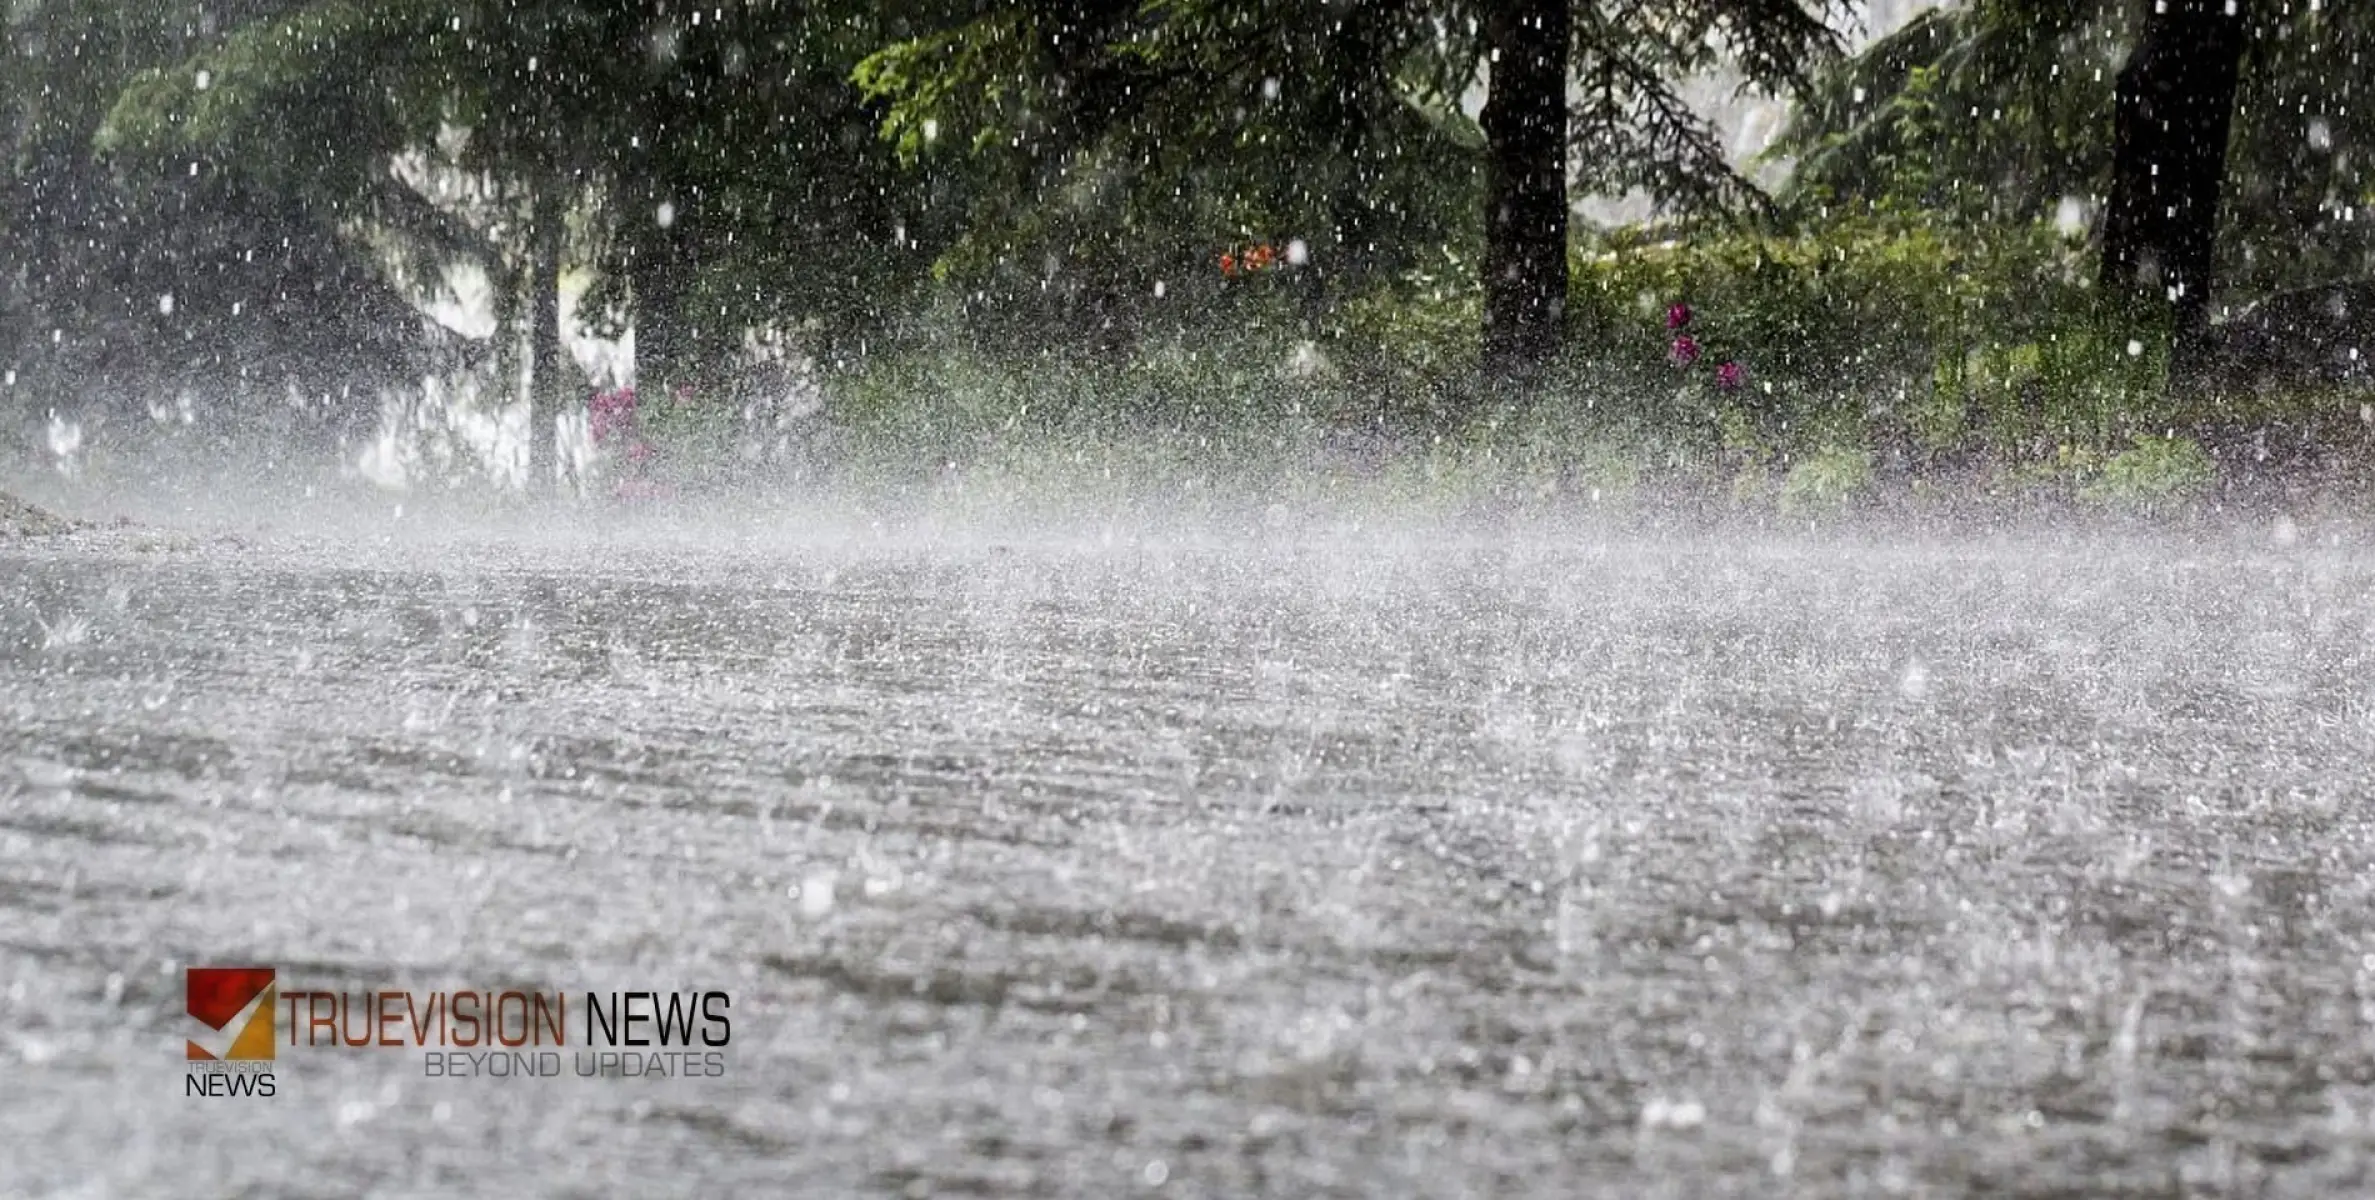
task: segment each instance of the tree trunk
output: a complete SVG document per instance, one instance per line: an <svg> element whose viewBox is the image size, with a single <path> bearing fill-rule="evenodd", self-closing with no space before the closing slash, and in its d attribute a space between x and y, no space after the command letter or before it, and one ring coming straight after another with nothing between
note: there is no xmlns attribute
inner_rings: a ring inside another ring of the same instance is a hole
<svg viewBox="0 0 2375 1200"><path fill-rule="evenodd" d="M564 400L563 361L559 309L563 209L557 185L549 182L539 186L534 202L532 223L531 298L531 386L528 487L534 493L554 486L557 422Z"/></svg>
<svg viewBox="0 0 2375 1200"><path fill-rule="evenodd" d="M521 319L533 278L526 265L502 253L496 253L489 265L495 327L493 357L495 392L505 410L523 398L522 383L524 360L522 342L527 330Z"/></svg>
<svg viewBox="0 0 2375 1200"><path fill-rule="evenodd" d="M1564 160L1568 126L1566 90L1570 21L1566 0L1492 0L1485 25L1492 57L1481 123L1487 140L1484 351L1486 373L1499 378L1529 377L1555 354L1562 334L1568 280L1567 239L1569 213Z"/></svg>
<svg viewBox="0 0 2375 1200"><path fill-rule="evenodd" d="M2105 212L2100 281L2106 295L2136 302L2146 311L2162 310L2172 319L2171 383L2188 387L2205 365L2219 203L2245 33L2245 4L2226 0L2157 0L2117 80L2113 180Z"/></svg>
<svg viewBox="0 0 2375 1200"><path fill-rule="evenodd" d="M1328 130L1335 163L1329 198L1330 236L1306 247L1321 252L1306 271L1316 280L1315 294L1343 290L1371 272L1383 231L1378 227L1378 197L1372 181L1385 150L1379 143L1380 115L1374 110L1379 98L1394 95L1384 47L1385 33L1374 25L1380 16L1355 10L1338 20L1323 52L1325 89L1318 104L1318 118Z"/></svg>
<svg viewBox="0 0 2375 1200"><path fill-rule="evenodd" d="M701 195L682 175L681 165L688 123L682 99L664 88L642 97L642 146L625 160L621 187L626 206L621 233L635 347L635 384L654 403L682 388L699 393L708 381L703 375L717 356L718 324L712 313L704 331L703 314L692 311L691 293L697 278Z"/></svg>
<svg viewBox="0 0 2375 1200"><path fill-rule="evenodd" d="M688 312L687 287L691 280L689 212L676 201L648 198L660 194L653 189L627 229L627 271L635 346L635 381L639 390L656 400L678 387L699 389L698 375L702 354L695 315ZM658 218L662 204L668 205L665 225Z"/></svg>
<svg viewBox="0 0 2375 1200"><path fill-rule="evenodd" d="M1318 68L1312 75L1311 121L1328 136L1328 160L1317 175L1326 201L1326 227L1309 229L1302 239L1305 257L1290 273L1298 298L1303 334L1317 343L1334 333L1329 315L1374 272L1378 242L1386 235L1378 219L1378 201L1372 181L1387 151L1377 143L1378 98L1393 95L1375 12L1348 6L1323 41ZM1293 264L1292 239L1277 248ZM1370 388L1367 394L1382 400L1383 391Z"/></svg>

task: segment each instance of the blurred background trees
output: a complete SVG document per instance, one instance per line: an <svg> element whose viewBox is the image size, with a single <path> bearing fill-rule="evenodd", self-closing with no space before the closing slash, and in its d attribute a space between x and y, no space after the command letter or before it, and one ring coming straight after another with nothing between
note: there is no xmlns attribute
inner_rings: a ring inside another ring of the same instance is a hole
<svg viewBox="0 0 2375 1200"><path fill-rule="evenodd" d="M925 0L898 4L548 0L40 0L11 7L0 80L1 407L31 417L63 403L125 423L188 420L189 397L271 425L337 438L375 419L378 389L462 365L544 432L593 385L563 330L631 337L632 358L608 366L652 395L725 409L754 355L791 356L825 378L887 378L898 355L962 352L1041 365L1119 364L1272 329L1269 354L1337 381L1353 420L1441 422L1474 416L1492 378L1650 380L1673 364L1656 312L1689 292L1707 336L1769 411L1737 415L1726 438L1878 420L1880 441L1969 422L1983 392L2038 438L2054 405L2111 404L2175 358L2182 374L2216 375L2216 351L2256 327L2262 359L2290 349L2267 313L2326 313L2314 353L2341 355L2354 318L2287 296L2375 275L2363 211L2375 196L2362 65L2375 17L2355 6L1983 0L1927 9L1874 42L1855 37L1861 6L1806 0L1325 0ZM1789 107L1788 127L1762 158L1742 154L1714 114L1733 87Z"/></svg>

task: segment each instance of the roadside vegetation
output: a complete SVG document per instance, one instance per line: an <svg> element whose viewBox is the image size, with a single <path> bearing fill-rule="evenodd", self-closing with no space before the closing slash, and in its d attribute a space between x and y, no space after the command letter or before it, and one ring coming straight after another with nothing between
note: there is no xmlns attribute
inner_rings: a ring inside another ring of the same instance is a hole
<svg viewBox="0 0 2375 1200"><path fill-rule="evenodd" d="M465 472L645 503L770 471L892 484L1080 468L1242 480L1286 494L1341 478L1552 497L1666 497L1800 515L1893 499L2005 498L2154 511L2234 497L2359 495L2375 454L2375 119L2356 66L2375 46L2375 15L2355 6L1980 0L1926 11L1875 42L1849 37L1850 9L1809 0L1706 0L1654 9L1596 0L923 4L600 8L537 0L200 0L151 12L101 0L57 0L8 15L0 239L17 269L0 281L0 436L24 465L196 442L276 461L288 444L353 463L393 441L433 473ZM1759 164L1729 161L1720 131L1682 92L1714 72L1790 107L1791 122ZM1644 201L1643 223L1594 228L1573 215L1588 196ZM631 338L632 357L572 358L579 334ZM414 486L422 471L362 472L384 486Z"/></svg>

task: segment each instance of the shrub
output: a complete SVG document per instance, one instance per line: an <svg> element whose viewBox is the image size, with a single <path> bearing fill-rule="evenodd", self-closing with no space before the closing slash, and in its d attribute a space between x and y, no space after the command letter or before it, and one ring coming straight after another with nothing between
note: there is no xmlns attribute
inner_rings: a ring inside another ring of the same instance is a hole
<svg viewBox="0 0 2375 1200"><path fill-rule="evenodd" d="M1975 449L2021 456L2070 438L2103 444L2167 415L2156 410L2162 339L2101 313L2088 285L2084 248L2045 226L1969 230L1924 223L1863 218L1791 235L1639 229L1611 233L1596 251L1578 255L1571 301L1573 357L1601 372L1640 372L1672 353L1658 316L1678 300L1693 306L1693 333L1744 363L1756 385L1710 431L1734 448L1747 435L1772 452L1817 449L1848 430L1904 442L1924 455Z"/></svg>
<svg viewBox="0 0 2375 1200"><path fill-rule="evenodd" d="M1778 503L1782 512L1797 515L1835 511L1869 490L1875 480L1871 452L1860 447L1828 445L1798 460L1785 474L1779 488Z"/></svg>
<svg viewBox="0 0 2375 1200"><path fill-rule="evenodd" d="M2213 462L2199 444L2186 437L2138 435L2130 448L2110 457L2080 490L2081 497L2100 503L2151 509L2200 495L2214 480Z"/></svg>

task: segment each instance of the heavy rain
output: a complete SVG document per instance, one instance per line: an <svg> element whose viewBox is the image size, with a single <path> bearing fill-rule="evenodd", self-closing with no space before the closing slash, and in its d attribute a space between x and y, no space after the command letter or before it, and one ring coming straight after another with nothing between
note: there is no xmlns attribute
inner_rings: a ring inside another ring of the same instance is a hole
<svg viewBox="0 0 2375 1200"><path fill-rule="evenodd" d="M2356 1196L2375 1192L2375 261L2373 11L2297 0L1676 0L1143 0L886 4L539 0L19 0L0 70L0 1196Z"/></svg>

